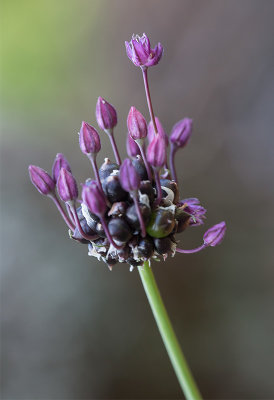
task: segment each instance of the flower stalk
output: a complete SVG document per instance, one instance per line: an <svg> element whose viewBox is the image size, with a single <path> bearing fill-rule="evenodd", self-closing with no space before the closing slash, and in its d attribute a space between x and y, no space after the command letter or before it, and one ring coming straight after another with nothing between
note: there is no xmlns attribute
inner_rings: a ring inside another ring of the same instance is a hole
<svg viewBox="0 0 274 400"><path fill-rule="evenodd" d="M183 354L176 336L162 299L156 282L152 270L149 266L148 261L146 261L143 266L138 267L140 276L155 319L160 333L177 377L180 385L185 395L187 400L199 400L202 398L193 377L186 360Z"/></svg>
<svg viewBox="0 0 274 400"><path fill-rule="evenodd" d="M143 80L144 82L146 97L148 106L150 114L150 117L154 127L155 133L156 135L158 132L157 126L156 124L155 117L152 104L149 86L148 81L147 67L142 67Z"/></svg>

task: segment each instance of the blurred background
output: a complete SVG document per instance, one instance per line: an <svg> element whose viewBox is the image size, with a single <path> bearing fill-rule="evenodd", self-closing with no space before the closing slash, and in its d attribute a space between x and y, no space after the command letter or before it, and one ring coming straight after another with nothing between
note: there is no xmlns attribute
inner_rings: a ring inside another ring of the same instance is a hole
<svg viewBox="0 0 274 400"><path fill-rule="evenodd" d="M77 133L83 119L95 125L94 109L99 94L115 105L119 118L116 137L121 153L125 157L126 116L131 105L135 105L148 118L141 73L127 58L123 42L133 34L147 32L153 45L161 41L165 50L161 63L148 71L154 108L168 133L179 119L186 116L194 119L194 132L192 140L176 159L182 197L198 197L209 212L205 227L189 229L182 237L184 249L199 245L206 228L225 219L229 228L222 246L193 255L179 255L160 264L152 264L155 275L181 344L205 399L274 399L274 323L273 319L274 285L273 245L274 93L274 0L224 0L111 0L3 0L1 17L1 226L1 362L2 398L6 400L103 399L176 399L183 398L147 302L137 270L130 273L125 265L116 266L111 274L104 264L88 256L86 247L70 240L65 226L51 202L40 195L30 183L27 170L28 164L36 164L49 171L56 153L62 151L69 160L78 182L83 182L90 174L91 166L79 150ZM106 136L102 133L103 149L98 157L100 164L107 155L113 157Z"/></svg>

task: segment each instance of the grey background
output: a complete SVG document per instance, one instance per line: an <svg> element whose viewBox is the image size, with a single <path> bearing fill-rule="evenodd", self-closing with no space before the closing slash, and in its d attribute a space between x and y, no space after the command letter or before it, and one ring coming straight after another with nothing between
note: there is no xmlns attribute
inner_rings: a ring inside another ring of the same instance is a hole
<svg viewBox="0 0 274 400"><path fill-rule="evenodd" d="M70 241L64 224L51 203L30 184L27 172L28 164L35 164L49 170L56 153L61 151L67 156L79 183L90 175L90 167L77 146L77 132L83 119L95 124L94 111L97 97L101 95L112 102L118 110L119 121L116 136L121 153L125 156L126 116L131 105L135 105L148 117L140 71L131 64L125 55L124 42L134 33L146 32L154 43L161 41L165 50L161 64L148 71L154 107L168 133L176 121L185 116L194 119L194 134L190 143L177 158L181 195L198 197L208 210L207 226L188 230L181 238L183 248L199 245L205 228L225 219L229 228L222 246L194 255L180 255L152 267L182 347L205 399L274 399L273 244L273 206L274 44L274 2L270 0L208 0L182 1L174 0L54 1L3 1L2 49L1 188L1 362L2 398L6 400L105 399L174 399L183 398L148 305L137 271L131 273L121 264L110 273L104 265L87 256L87 248ZM110 145L102 134L103 149L98 161L111 154Z"/></svg>

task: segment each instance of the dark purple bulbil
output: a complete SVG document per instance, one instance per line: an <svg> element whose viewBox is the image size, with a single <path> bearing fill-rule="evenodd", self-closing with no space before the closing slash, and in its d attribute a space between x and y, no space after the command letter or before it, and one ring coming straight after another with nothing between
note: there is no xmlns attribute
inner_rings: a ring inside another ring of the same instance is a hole
<svg viewBox="0 0 274 400"><path fill-rule="evenodd" d="M222 222L213 226L206 231L203 237L203 244L191 250L178 249L177 235L192 226L199 226L204 224L206 211L197 198L188 198L181 200L175 165L175 156L177 150L186 146L192 134L192 119L184 118L175 124L169 138L160 121L154 114L148 82L147 69L160 61L163 51L161 44L151 48L149 38L144 33L142 36L134 35L131 41L126 43L127 55L136 66L141 67L150 117L148 126L143 115L133 105L129 111L127 121L128 132L125 137L128 157L122 162L114 136L114 129L117 124L117 114L113 105L99 96L96 106L96 118L98 126L108 134L116 161L106 158L99 170L95 159L101 148L100 136L96 128L83 121L79 134L79 146L91 163L94 174L94 178L88 178L82 188L82 198L78 199L78 188L70 166L63 154L58 153L52 167L52 177L43 169L33 165L28 166L31 181L40 193L52 199L69 228L69 234L72 239L88 246L88 254L106 263L110 270L118 263L126 263L130 265L130 270L143 264L147 260L165 260L167 256L174 256L175 252L186 253L196 253L207 247L213 247L221 243L226 231L226 223Z"/></svg>

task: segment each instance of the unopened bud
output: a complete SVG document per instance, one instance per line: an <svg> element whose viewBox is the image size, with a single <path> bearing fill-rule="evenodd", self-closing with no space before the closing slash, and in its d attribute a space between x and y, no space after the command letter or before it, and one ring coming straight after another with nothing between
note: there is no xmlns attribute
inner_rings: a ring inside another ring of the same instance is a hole
<svg viewBox="0 0 274 400"><path fill-rule="evenodd" d="M170 137L170 141L178 147L185 147L188 142L192 133L192 120L188 118L184 118L175 124L172 130Z"/></svg>
<svg viewBox="0 0 274 400"><path fill-rule="evenodd" d="M141 113L136 108L132 106L130 109L127 120L127 123L128 131L131 136L134 140L137 140L146 138L147 134L147 125L145 119Z"/></svg>
<svg viewBox="0 0 274 400"><path fill-rule="evenodd" d="M101 144L99 135L95 128L83 121L82 124L79 134L79 143L81 151L85 154L96 154L100 151L101 147Z"/></svg>
<svg viewBox="0 0 274 400"><path fill-rule="evenodd" d="M96 181L92 181L87 184L83 185L82 196L83 201L84 203L88 208L91 212L98 216L100 216L104 215L107 207L104 195L97 185Z"/></svg>
<svg viewBox="0 0 274 400"><path fill-rule="evenodd" d="M55 182L47 172L38 166L30 165L28 169L31 181L33 184L41 194L46 195L47 195L54 191L55 186Z"/></svg>
<svg viewBox="0 0 274 400"><path fill-rule="evenodd" d="M71 169L69 164L65 157L62 153L58 153L53 163L52 170L52 175L53 179L55 182L56 183L58 179L61 168L64 168L70 172L71 172Z"/></svg>
<svg viewBox="0 0 274 400"><path fill-rule="evenodd" d="M149 145L147 149L147 162L155 168L160 168L164 166L166 162L166 156L167 158L166 150L166 146L164 138L157 134Z"/></svg>
<svg viewBox="0 0 274 400"><path fill-rule="evenodd" d="M168 136L165 131L162 124L157 116L156 118L155 116L155 121L157 129L158 134L165 139L166 146L168 146L169 142ZM155 131L154 126L152 121L150 121L148 125L148 141L149 143L154 139L155 135Z"/></svg>
<svg viewBox="0 0 274 400"><path fill-rule="evenodd" d="M207 246L211 246L213 247L220 244L222 241L224 237L226 230L226 224L223 220L222 222L213 226L209 229L206 232L203 237L204 243Z"/></svg>
<svg viewBox="0 0 274 400"><path fill-rule="evenodd" d="M127 139L127 154L131 157L133 158L137 156L138 155L140 155L140 151L139 147L135 141L134 141L130 135L131 134L128 134Z"/></svg>
<svg viewBox="0 0 274 400"><path fill-rule="evenodd" d="M130 159L125 159L122 164L120 168L120 181L121 185L125 191L130 192L134 192L139 189L140 183L140 178L133 165Z"/></svg>
<svg viewBox="0 0 274 400"><path fill-rule="evenodd" d="M61 168L57 182L57 187L59 195L62 201L67 202L72 201L77 199L78 195L78 190L76 181L72 174L67 170L65 168Z"/></svg>
<svg viewBox="0 0 274 400"><path fill-rule="evenodd" d="M115 108L109 103L101 97L99 97L96 106L96 116L97 122L99 126L102 130L106 130L113 129L117 124L117 114Z"/></svg>

